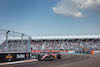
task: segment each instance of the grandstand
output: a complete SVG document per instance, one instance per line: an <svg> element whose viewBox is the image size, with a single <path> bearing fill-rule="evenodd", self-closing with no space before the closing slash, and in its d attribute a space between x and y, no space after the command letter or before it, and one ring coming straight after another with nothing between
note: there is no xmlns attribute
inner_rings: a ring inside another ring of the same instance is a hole
<svg viewBox="0 0 100 67"><path fill-rule="evenodd" d="M39 36L32 37L33 39L31 44L33 44L31 46L32 50L45 50L49 49L52 50L71 50L80 51L78 50L83 51L87 51L96 50L100 50L100 35L82 35L80 36L45 36L37 37Z"/></svg>
<svg viewBox="0 0 100 67"><path fill-rule="evenodd" d="M24 59L30 58L31 57L31 53L34 51L38 50L42 51L40 50L48 50L55 51L59 52L60 51L64 52L73 51L77 53L78 50L78 53L88 53L88 54L92 52L92 51L96 51L99 50L100 52L100 35L89 35L73 36L36 36L32 37L32 40L31 37L25 34L19 33L13 31L7 30L0 30L0 57L1 55L0 60L1 58L0 62L5 61L9 61L21 59L21 61L24 57ZM61 50L66 50L64 51ZM21 56L23 55L23 57ZM9 58L10 56L10 60ZM9 57L6 57L7 56Z"/></svg>
<svg viewBox="0 0 100 67"><path fill-rule="evenodd" d="M84 51L99 50L100 50L100 36L98 35L90 35L92 36L88 35L86 36L45 36L47 37L43 36L39 37L38 36L32 37L31 45L31 49L34 50L48 50L46 49L55 50L74 50L78 51L79 50ZM21 45L22 43L21 44L21 39L19 38L13 38L15 39L10 38L10 41L9 39L8 43L10 50L8 51L13 51L11 50L15 51L19 50L17 51L22 51L21 47L22 48L23 46L24 51L27 51L28 47L27 45L28 41L27 40L23 40L23 44L25 45ZM0 48L1 46L0 51L5 51L6 47L5 46L6 42L5 41L1 43L0 46ZM3 46L3 50L2 48Z"/></svg>
<svg viewBox="0 0 100 67"><path fill-rule="evenodd" d="M32 37L31 45L31 49L34 50L48 50L46 49L55 50L78 50L76 51L80 50L82 51L86 50L84 51L89 50L87 51L94 50L100 50L100 35L85 35L87 36L83 35L85 36L45 36L47 37L43 36L39 37L38 36ZM28 40L25 40L24 38L23 43L25 45L22 45L22 40L20 38L16 37L16 39L14 36L14 39L12 38L11 37L9 41L8 39L8 46L9 44L8 48L9 46L9 51L13 51L12 50L16 52L17 51L22 51L22 47L23 47L23 50L26 51L27 51L28 48L27 43L28 45ZM6 50L6 46L4 45L6 45L6 41L2 41L1 43L0 41L0 52L4 52Z"/></svg>
<svg viewBox="0 0 100 67"><path fill-rule="evenodd" d="M36 36L32 37L31 44L31 49L34 50L48 50L46 49L55 50L68 50L83 51L87 51L96 50L100 50L100 35L78 35L80 36L76 35L78 36ZM8 51L9 52L27 52L29 48L28 43L29 45L29 38L30 36L23 34L11 31L4 30L0 30L2 33L0 35L0 52L4 52L3 53Z"/></svg>

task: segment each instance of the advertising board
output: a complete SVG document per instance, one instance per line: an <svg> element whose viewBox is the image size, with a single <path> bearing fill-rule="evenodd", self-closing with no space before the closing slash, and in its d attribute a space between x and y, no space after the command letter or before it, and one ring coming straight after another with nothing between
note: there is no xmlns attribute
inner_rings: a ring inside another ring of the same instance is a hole
<svg viewBox="0 0 100 67"><path fill-rule="evenodd" d="M17 54L17 58L20 59L18 58L24 59L25 58L25 54Z"/></svg>

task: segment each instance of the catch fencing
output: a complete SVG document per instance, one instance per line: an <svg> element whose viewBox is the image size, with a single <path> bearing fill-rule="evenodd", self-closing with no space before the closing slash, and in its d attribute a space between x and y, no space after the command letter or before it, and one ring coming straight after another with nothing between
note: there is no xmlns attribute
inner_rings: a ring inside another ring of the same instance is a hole
<svg viewBox="0 0 100 67"><path fill-rule="evenodd" d="M0 53L18 53L31 52L31 36L24 34L16 32L13 31L0 29Z"/></svg>

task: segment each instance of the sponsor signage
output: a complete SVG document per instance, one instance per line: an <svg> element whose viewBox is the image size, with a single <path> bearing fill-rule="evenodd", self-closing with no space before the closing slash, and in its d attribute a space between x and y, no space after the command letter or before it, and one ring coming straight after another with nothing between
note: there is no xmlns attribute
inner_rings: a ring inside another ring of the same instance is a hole
<svg viewBox="0 0 100 67"><path fill-rule="evenodd" d="M60 52L60 50L51 50L51 52Z"/></svg>
<svg viewBox="0 0 100 67"><path fill-rule="evenodd" d="M1 62L14 61L28 59L26 58L30 58L31 54L32 53L3 53L1 54L0 55L0 62Z"/></svg>
<svg viewBox="0 0 100 67"><path fill-rule="evenodd" d="M29 58L29 54L27 52L26 57L27 58Z"/></svg>
<svg viewBox="0 0 100 67"><path fill-rule="evenodd" d="M60 52L68 52L68 50L60 50Z"/></svg>
<svg viewBox="0 0 100 67"><path fill-rule="evenodd" d="M9 61L12 61L10 60L14 57L10 54L8 54L8 56L7 54L5 58Z"/></svg>
<svg viewBox="0 0 100 67"><path fill-rule="evenodd" d="M30 57L36 59L38 57L36 56L32 56Z"/></svg>
<svg viewBox="0 0 100 67"><path fill-rule="evenodd" d="M25 58L25 54L17 54L17 58L21 58L21 59Z"/></svg>

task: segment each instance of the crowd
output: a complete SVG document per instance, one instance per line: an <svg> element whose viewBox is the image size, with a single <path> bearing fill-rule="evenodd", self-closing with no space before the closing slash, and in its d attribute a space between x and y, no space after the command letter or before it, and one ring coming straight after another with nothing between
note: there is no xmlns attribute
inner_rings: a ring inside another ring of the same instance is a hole
<svg viewBox="0 0 100 67"><path fill-rule="evenodd" d="M90 39L78 40L80 39L73 40L69 40L65 39L67 40L32 40L32 44L31 42L32 45L31 46L32 50L39 50L44 49L42 50L46 49L57 50L100 50L100 39Z"/></svg>
<svg viewBox="0 0 100 67"><path fill-rule="evenodd" d="M55 50L77 50L75 51L80 50L100 50L100 39L83 39L85 40L81 39L76 39L70 40L64 39L66 40L62 40L58 39L60 40L31 40L31 50L48 50L46 49ZM0 45L0 52L3 51L5 51L7 49L10 51L24 51L22 50L27 51L28 47L27 43L28 45L28 41L26 40L25 40L22 42L21 40L9 40L8 43L8 49L6 46L6 42L5 41L1 44ZM22 44L23 43L23 46Z"/></svg>
<svg viewBox="0 0 100 67"><path fill-rule="evenodd" d="M21 42L21 40L8 40L7 45L8 43L8 47L7 48L6 41L5 41L1 44L0 45L1 49L0 47L0 52L3 51L1 52L6 52L6 48L8 51L9 52L15 52L19 51L17 52L22 51L27 51L28 47L27 43L28 45L28 41L24 40L26 41ZM23 42L23 46L22 44Z"/></svg>

